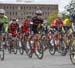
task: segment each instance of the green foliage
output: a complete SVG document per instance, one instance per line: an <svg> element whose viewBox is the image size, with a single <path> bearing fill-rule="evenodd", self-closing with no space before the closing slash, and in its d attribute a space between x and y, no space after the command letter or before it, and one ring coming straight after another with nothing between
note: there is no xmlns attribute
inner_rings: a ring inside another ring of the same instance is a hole
<svg viewBox="0 0 75 68"><path fill-rule="evenodd" d="M75 10L75 0L71 0L71 2L67 5L65 7L66 10L71 13L72 12Z"/></svg>
<svg viewBox="0 0 75 68"><path fill-rule="evenodd" d="M57 17L58 12L57 11L53 11L55 12L52 12L52 14L48 16L47 20L47 24L50 25L53 20Z"/></svg>

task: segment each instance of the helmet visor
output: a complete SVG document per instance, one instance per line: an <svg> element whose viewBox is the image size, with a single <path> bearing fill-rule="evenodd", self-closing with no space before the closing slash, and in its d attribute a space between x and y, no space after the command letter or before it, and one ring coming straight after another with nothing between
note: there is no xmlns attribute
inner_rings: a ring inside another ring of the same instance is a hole
<svg viewBox="0 0 75 68"><path fill-rule="evenodd" d="M0 13L0 15L4 15L4 13Z"/></svg>

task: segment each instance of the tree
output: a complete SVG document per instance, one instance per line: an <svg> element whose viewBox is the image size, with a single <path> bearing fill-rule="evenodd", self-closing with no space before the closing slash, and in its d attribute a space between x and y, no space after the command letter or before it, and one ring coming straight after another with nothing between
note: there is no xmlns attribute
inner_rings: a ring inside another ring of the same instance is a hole
<svg viewBox="0 0 75 68"><path fill-rule="evenodd" d="M67 11L71 13L71 12L75 11L75 0L71 0L70 4L69 4L66 6L65 7Z"/></svg>
<svg viewBox="0 0 75 68"><path fill-rule="evenodd" d="M52 14L48 16L47 20L47 24L50 25L53 20L57 17L58 12L57 11L53 11L55 12L52 12Z"/></svg>

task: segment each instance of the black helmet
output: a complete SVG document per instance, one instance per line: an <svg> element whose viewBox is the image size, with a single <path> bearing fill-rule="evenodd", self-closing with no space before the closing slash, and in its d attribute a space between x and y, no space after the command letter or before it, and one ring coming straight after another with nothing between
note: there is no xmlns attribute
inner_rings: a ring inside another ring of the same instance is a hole
<svg viewBox="0 0 75 68"><path fill-rule="evenodd" d="M12 18L12 21L16 21L16 18Z"/></svg>
<svg viewBox="0 0 75 68"><path fill-rule="evenodd" d="M43 12L40 10L38 10L34 13L37 15L42 15Z"/></svg>
<svg viewBox="0 0 75 68"><path fill-rule="evenodd" d="M33 18L29 15L27 15L27 18Z"/></svg>

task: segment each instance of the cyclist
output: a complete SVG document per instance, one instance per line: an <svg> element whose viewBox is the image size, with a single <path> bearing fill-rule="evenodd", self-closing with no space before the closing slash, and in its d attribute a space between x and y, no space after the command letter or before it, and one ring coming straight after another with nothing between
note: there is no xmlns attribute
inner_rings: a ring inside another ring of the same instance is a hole
<svg viewBox="0 0 75 68"><path fill-rule="evenodd" d="M50 25L51 28L55 28L57 31L61 32L62 30L62 26L63 28L64 24L62 20L62 18L59 14L58 17L55 19L53 21Z"/></svg>
<svg viewBox="0 0 75 68"><path fill-rule="evenodd" d="M70 16L66 16L68 17L64 20L64 29L66 33L71 27L71 25Z"/></svg>
<svg viewBox="0 0 75 68"><path fill-rule="evenodd" d="M46 21L44 21L43 26L43 31L46 35L48 31L48 26Z"/></svg>
<svg viewBox="0 0 75 68"><path fill-rule="evenodd" d="M22 33L29 33L30 29L30 28L31 16L27 16L27 18L21 25Z"/></svg>
<svg viewBox="0 0 75 68"><path fill-rule="evenodd" d="M4 9L0 9L0 30L1 32L3 28L5 32L8 32L8 18L9 17L5 16L5 10Z"/></svg>
<svg viewBox="0 0 75 68"><path fill-rule="evenodd" d="M64 25L63 21L62 20L62 15L61 17L58 13L58 17L51 23L50 27L56 30L56 32L54 32L54 38L56 39L55 44L57 47L59 44L59 40L61 39L61 35L60 32L63 32L63 29L62 29ZM66 45L64 45L64 48L66 48Z"/></svg>
<svg viewBox="0 0 75 68"><path fill-rule="evenodd" d="M33 38L34 36L34 42L36 45L33 44L33 50L36 50L36 52L40 57L40 55L37 50L39 46L38 44L39 34L37 34L41 31L42 31L43 20L42 16L43 12L41 10L37 10L35 13L36 17L35 15L32 19L33 25L32 29L34 34ZM34 49L34 47L35 47L35 48Z"/></svg>
<svg viewBox="0 0 75 68"><path fill-rule="evenodd" d="M12 36L16 36L18 31L19 31L19 25L16 21L16 18L13 18L11 23L9 25L9 33L13 34L12 35Z"/></svg>
<svg viewBox="0 0 75 68"><path fill-rule="evenodd" d="M0 40L3 40L4 41L3 43L5 46L5 42L6 37L8 30L8 18L5 14L5 10L4 9L0 9L0 34L1 32L0 36ZM1 34L5 32L6 32L6 34Z"/></svg>
<svg viewBox="0 0 75 68"><path fill-rule="evenodd" d="M32 18L33 25L32 29L35 35L35 33L39 33L38 32L39 27L41 30L42 28L43 21L42 17L42 13L44 13L40 10L38 10L35 12L36 16Z"/></svg>

